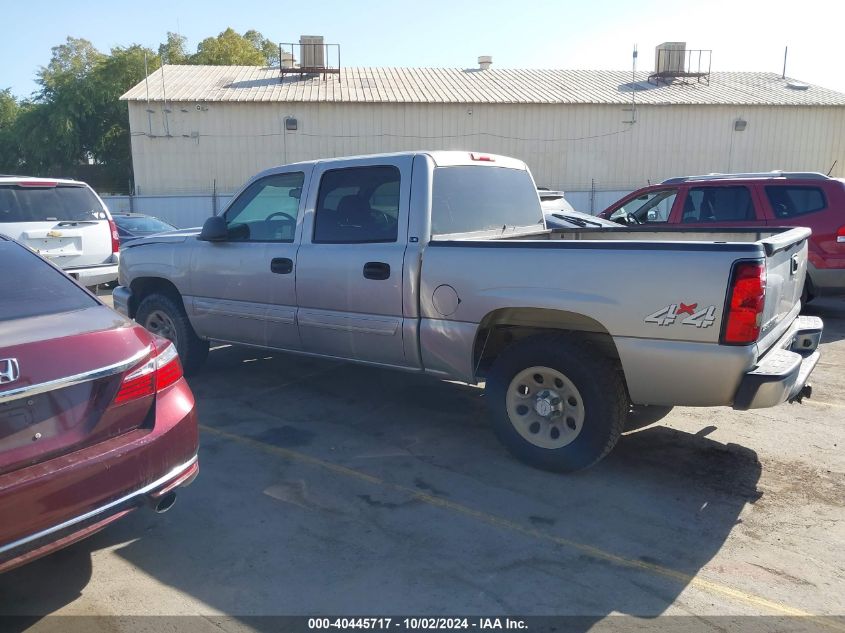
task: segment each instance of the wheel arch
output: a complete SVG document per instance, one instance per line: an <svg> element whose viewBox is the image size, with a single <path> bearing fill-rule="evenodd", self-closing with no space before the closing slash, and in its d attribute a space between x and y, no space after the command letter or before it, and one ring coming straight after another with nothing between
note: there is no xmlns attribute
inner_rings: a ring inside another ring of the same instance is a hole
<svg viewBox="0 0 845 633"><path fill-rule="evenodd" d="M481 320L477 329L473 346L473 367L477 377L483 377L493 362L503 350L521 339L540 334L578 333L580 338L589 342L601 350L602 354L615 361L619 362L619 354L612 336L600 322L586 315L564 310L529 307L506 307L491 311Z"/></svg>
<svg viewBox="0 0 845 633"><path fill-rule="evenodd" d="M177 301L185 308L181 293L175 285L169 280L159 277L140 277L133 280L130 284L130 288L132 291L129 307L129 314L130 318L135 318L138 308L143 300L152 294L158 293L163 294Z"/></svg>

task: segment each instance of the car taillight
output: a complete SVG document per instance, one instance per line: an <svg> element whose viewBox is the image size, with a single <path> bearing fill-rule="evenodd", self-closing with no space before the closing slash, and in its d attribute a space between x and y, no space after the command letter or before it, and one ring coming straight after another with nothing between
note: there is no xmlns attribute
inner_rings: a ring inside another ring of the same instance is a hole
<svg viewBox="0 0 845 633"><path fill-rule="evenodd" d="M837 231L837 243L845 243L845 226L841 226Z"/></svg>
<svg viewBox="0 0 845 633"><path fill-rule="evenodd" d="M142 365L125 376L119 390L114 399L114 404L121 404L160 392L178 381L184 375L175 346L169 341L156 337L154 344L155 348L152 357Z"/></svg>
<svg viewBox="0 0 845 633"><path fill-rule="evenodd" d="M766 279L766 270L764 262L754 261L738 263L734 266L726 309L725 320L722 337L722 343L729 344L747 344L755 342L759 337L765 301Z"/></svg>
<svg viewBox="0 0 845 633"><path fill-rule="evenodd" d="M114 220L110 219L108 220L111 239L111 245L112 253L118 253L120 244L118 230Z"/></svg>

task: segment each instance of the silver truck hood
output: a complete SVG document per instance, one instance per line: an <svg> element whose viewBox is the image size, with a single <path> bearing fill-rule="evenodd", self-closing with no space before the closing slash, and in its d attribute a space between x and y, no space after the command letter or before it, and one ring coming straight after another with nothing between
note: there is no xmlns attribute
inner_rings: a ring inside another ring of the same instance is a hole
<svg viewBox="0 0 845 633"><path fill-rule="evenodd" d="M194 227L150 235L133 239L125 243L121 248L122 250L155 243L177 243L184 242L187 238L196 236L201 232L201 227Z"/></svg>

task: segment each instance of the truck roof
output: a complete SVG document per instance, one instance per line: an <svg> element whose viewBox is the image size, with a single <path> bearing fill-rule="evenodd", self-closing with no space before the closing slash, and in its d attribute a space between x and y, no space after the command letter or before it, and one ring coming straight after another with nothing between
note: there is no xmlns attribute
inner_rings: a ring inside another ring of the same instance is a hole
<svg viewBox="0 0 845 633"><path fill-rule="evenodd" d="M345 156L318 159L285 164L270 168L264 171L259 175L272 173L281 169L295 165L318 165L316 164L359 160L386 159L400 157L411 157L419 155L426 155L432 158L437 166L448 166L486 164L493 166L506 167L520 169L527 169L525 163L518 159L500 155L477 151L441 150L415 150L411 151Z"/></svg>

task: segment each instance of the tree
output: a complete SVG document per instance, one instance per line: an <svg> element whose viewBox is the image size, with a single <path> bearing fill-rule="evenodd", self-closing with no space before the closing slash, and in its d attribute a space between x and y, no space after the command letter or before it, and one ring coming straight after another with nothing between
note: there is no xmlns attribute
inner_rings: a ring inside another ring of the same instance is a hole
<svg viewBox="0 0 845 633"><path fill-rule="evenodd" d="M167 32L166 42L161 44L158 49L158 54L165 64L183 64L188 62L188 54L186 50L186 38L178 33L171 32Z"/></svg>
<svg viewBox="0 0 845 633"><path fill-rule="evenodd" d="M15 131L15 125L21 108L18 102L12 94L10 88L0 90L0 171L13 171L19 166L20 160Z"/></svg>
<svg viewBox="0 0 845 633"><path fill-rule="evenodd" d="M88 75L99 62L103 60L104 55L97 50L90 41L79 38L68 37L65 43L52 48L52 54L50 63L38 71L38 83L43 87L39 96L43 100L47 100L63 87L78 81Z"/></svg>
<svg viewBox="0 0 845 633"><path fill-rule="evenodd" d="M130 88L145 78L147 69L150 73L160 66L159 60L153 51L136 44L125 48L119 47L113 48L110 53L94 70L83 87L90 93L97 115L90 130L90 138L85 139L85 145L98 163L102 163L113 179L121 183L127 181L131 176L130 135L127 104L119 100L120 96Z"/></svg>
<svg viewBox="0 0 845 633"><path fill-rule="evenodd" d="M191 56L187 53L185 36L168 31L166 41L158 47L158 54L137 44L114 48L107 54L100 52L86 39L69 37L60 45L53 47L50 62L38 70L37 80L41 90L31 100L17 101L9 89L0 90L0 169L35 175L74 175L81 165L96 164L99 174L106 173L119 187L131 178L130 139L127 104L118 100L123 93L159 67L163 60L169 63L260 65L278 63L278 47L256 30L248 30L242 35L228 28L217 36L204 39Z"/></svg>
<svg viewBox="0 0 845 633"><path fill-rule="evenodd" d="M244 33L243 37L249 41L255 49L261 52L264 57L266 65L271 66L279 64L279 49L278 44L265 37L259 32L255 30L249 30Z"/></svg>
<svg viewBox="0 0 845 633"><path fill-rule="evenodd" d="M216 37L210 37L201 41L197 48L197 53L191 56L190 64L227 65L262 65L268 62L264 52L255 45L256 37L263 39L257 32L251 31L246 32L252 34L252 40L235 32L232 28L228 28Z"/></svg>

